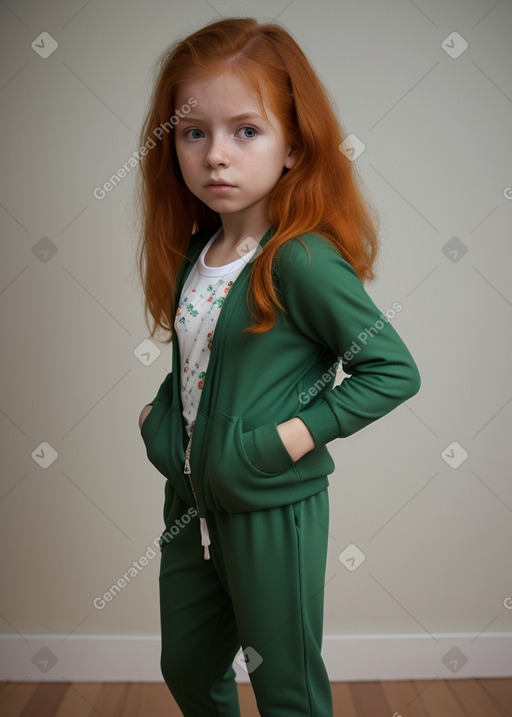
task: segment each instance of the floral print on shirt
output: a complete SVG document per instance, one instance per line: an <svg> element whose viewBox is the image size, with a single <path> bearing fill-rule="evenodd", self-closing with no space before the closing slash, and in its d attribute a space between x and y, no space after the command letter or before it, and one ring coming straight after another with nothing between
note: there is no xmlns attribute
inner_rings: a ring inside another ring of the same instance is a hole
<svg viewBox="0 0 512 717"><path fill-rule="evenodd" d="M205 288L199 291L195 288L189 289L180 301L176 311L176 322L179 327L180 332L196 334L196 339L203 343L200 353L194 352L195 359L192 364L189 356L184 359L181 380L182 397L186 397L187 410L185 412L187 417L191 421L196 412L199 401L198 392L203 389L209 357L212 347L214 328L205 334L205 321L209 316L215 327L215 325L221 308L233 282L220 277L209 282Z"/></svg>

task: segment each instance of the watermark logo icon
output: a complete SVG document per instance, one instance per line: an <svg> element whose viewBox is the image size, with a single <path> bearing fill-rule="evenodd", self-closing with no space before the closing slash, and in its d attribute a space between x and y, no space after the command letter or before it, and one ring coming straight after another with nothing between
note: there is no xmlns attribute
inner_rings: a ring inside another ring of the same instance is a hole
<svg viewBox="0 0 512 717"><path fill-rule="evenodd" d="M442 49L453 59L456 59L462 55L468 47L468 43L458 32L454 31L443 40L441 44Z"/></svg>
<svg viewBox="0 0 512 717"><path fill-rule="evenodd" d="M48 442L42 441L37 447L33 452L32 450L31 456L33 459L41 468L45 469L49 467L58 457L58 453Z"/></svg>
<svg viewBox="0 0 512 717"><path fill-rule="evenodd" d="M351 161L355 161L363 152L365 150L366 146L358 136L352 133L347 136L339 146L340 151Z"/></svg>
<svg viewBox="0 0 512 717"><path fill-rule="evenodd" d="M41 262L46 263L57 253L57 246L47 237L41 237L32 248L32 252Z"/></svg>
<svg viewBox="0 0 512 717"><path fill-rule="evenodd" d="M260 666L263 661L263 659L259 653L253 648L249 646L238 653L235 659L238 664L248 673L251 673Z"/></svg>
<svg viewBox="0 0 512 717"><path fill-rule="evenodd" d="M442 248L441 250L444 255L454 263L456 263L462 259L464 255L468 252L467 246L457 237L452 237Z"/></svg>
<svg viewBox="0 0 512 717"><path fill-rule="evenodd" d="M145 366L149 366L160 356L161 352L159 348L149 339L144 339L134 350L134 354L137 359Z"/></svg>
<svg viewBox="0 0 512 717"><path fill-rule="evenodd" d="M246 263L250 263L255 260L262 250L262 248L258 242L251 236L246 236L236 247L236 251L239 255Z"/></svg>
<svg viewBox="0 0 512 717"><path fill-rule="evenodd" d="M58 661L58 659L54 653L47 647L43 647L35 653L32 658L32 662L41 672L46 673L50 671L55 665Z"/></svg>
<svg viewBox="0 0 512 717"><path fill-rule="evenodd" d="M441 456L446 463L453 469L457 469L468 457L468 453L458 441L453 441L441 452Z"/></svg>
<svg viewBox="0 0 512 717"><path fill-rule="evenodd" d="M32 49L39 54L41 58L46 59L58 48L58 44L56 40L47 32L42 32L31 44Z"/></svg>
<svg viewBox="0 0 512 717"><path fill-rule="evenodd" d="M453 673L459 672L462 667L468 662L468 658L459 648L454 646L442 657L442 661L445 666Z"/></svg>
<svg viewBox="0 0 512 717"><path fill-rule="evenodd" d="M365 554L354 544L349 544L338 556L339 561L350 571L354 571L363 563L366 558Z"/></svg>

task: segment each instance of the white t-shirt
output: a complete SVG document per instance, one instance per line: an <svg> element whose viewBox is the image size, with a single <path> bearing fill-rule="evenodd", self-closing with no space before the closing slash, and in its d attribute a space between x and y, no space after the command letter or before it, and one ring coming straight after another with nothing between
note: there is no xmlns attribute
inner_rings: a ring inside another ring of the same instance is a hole
<svg viewBox="0 0 512 717"><path fill-rule="evenodd" d="M204 258L210 247L222 229L222 226L211 238L203 249L198 259L193 266L182 291L176 313L174 325L179 343L181 362L179 369L181 373L181 396L187 435L191 435L191 427L195 420L198 406L210 356L211 344L217 320L225 298L230 288L246 264L250 260L257 248L256 246L239 259L226 265L215 267L207 266L204 262Z"/></svg>

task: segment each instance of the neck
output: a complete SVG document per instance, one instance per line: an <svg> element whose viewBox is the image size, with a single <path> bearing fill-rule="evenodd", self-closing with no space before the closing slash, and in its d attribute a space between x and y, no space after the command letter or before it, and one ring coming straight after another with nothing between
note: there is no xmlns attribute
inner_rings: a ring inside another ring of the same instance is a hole
<svg viewBox="0 0 512 717"><path fill-rule="evenodd" d="M272 225L267 217L260 217L252 219L245 217L237 217L231 214L225 215L221 215L222 227L216 242L228 250L233 249L248 237L253 237L257 242L261 239Z"/></svg>

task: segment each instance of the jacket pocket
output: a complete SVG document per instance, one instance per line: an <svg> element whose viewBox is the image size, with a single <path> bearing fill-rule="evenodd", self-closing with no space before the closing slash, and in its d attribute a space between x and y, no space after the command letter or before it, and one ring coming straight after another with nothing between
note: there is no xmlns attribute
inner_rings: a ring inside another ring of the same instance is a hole
<svg viewBox="0 0 512 717"><path fill-rule="evenodd" d="M292 459L280 436L275 423L264 424L248 432L243 432L243 421L238 424L240 430L234 431L240 453L247 464L254 472L263 476L274 476L279 474L293 463Z"/></svg>
<svg viewBox="0 0 512 717"><path fill-rule="evenodd" d="M206 505L211 509L237 512L261 509L292 503L299 499L295 488L301 480L294 463L279 435L275 423L264 424L249 431L243 431L243 419L239 416L230 416L217 409L210 420L207 435L208 440L202 446L200 463L204 479Z"/></svg>
<svg viewBox="0 0 512 717"><path fill-rule="evenodd" d="M168 374L160 388L157 395L151 404L152 408L142 424L140 433L145 445L148 459L157 469L163 475L173 483L182 497L189 499L188 493L184 489L184 485L182 471L185 455L183 444L181 417L172 406L172 393L171 374Z"/></svg>
<svg viewBox="0 0 512 717"><path fill-rule="evenodd" d="M149 412L141 426L140 433L145 445L148 459L165 477L169 478L170 474L168 462L168 457L170 452L171 418L171 414L170 401L162 399L153 401L151 412Z"/></svg>

